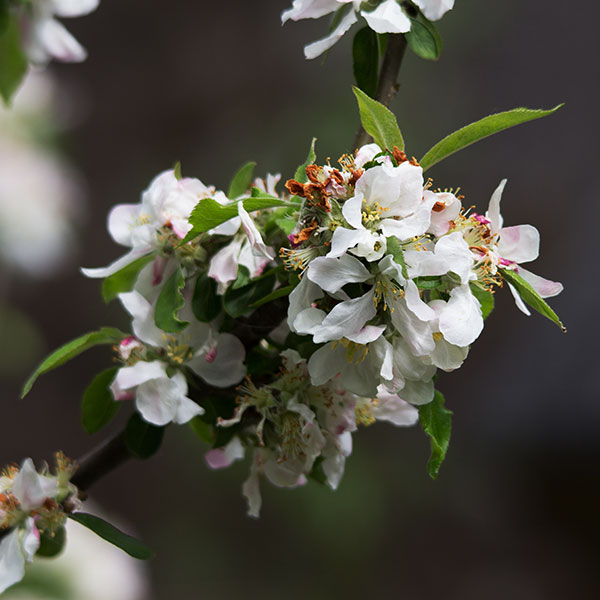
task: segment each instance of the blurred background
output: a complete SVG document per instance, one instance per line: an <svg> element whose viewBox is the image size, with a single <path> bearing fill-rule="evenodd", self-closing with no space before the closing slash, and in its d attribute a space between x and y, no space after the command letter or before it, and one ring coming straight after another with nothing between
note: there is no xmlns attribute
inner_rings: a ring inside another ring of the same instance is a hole
<svg viewBox="0 0 600 600"><path fill-rule="evenodd" d="M289 492L264 483L262 519L249 520L240 490L248 465L240 463L227 472L210 472L203 461L204 446L186 427L169 429L161 453L147 462L130 462L93 488L92 498L156 550L141 598L310 598L524 599L600 598L598 539L600 535L600 406L597 389L597 275L595 234L582 227L600 218L598 197L599 5L591 0L572 5L554 0L491 2L459 0L438 25L446 44L439 63L428 63L408 53L401 74L401 89L392 106L407 140L407 152L419 157L444 135L489 113L519 106L548 108L566 102L557 115L502 133L443 162L430 172L436 187L457 187L482 213L499 180L508 177L502 209L507 224L533 223L542 232L541 256L531 270L564 283L566 291L551 302L570 332L566 335L540 316L524 317L506 290L496 294L496 309L460 372L440 376L439 385L454 413L453 440L438 481L427 478L428 441L418 427L407 431L384 424L358 431L341 487L335 494L314 484ZM123 252L110 241L104 222L112 204L136 202L154 175L181 160L184 173L225 189L233 172L246 160L258 160L258 173L281 172L285 181L305 157L312 136L318 137L318 157L335 159L351 148L358 121L351 85L350 36L332 50L325 64L303 60L302 45L325 35L326 20L280 24L280 14L292 0L198 3L181 0L103 0L96 14L64 23L90 52L83 65L51 65L49 91L33 90L34 112L50 115L50 131L38 126L30 113L16 129L0 124L0 145L34 134L36 149L58 141L60 181L44 184L33 181L45 167L30 159L19 178L21 213L0 209L3 262L0 286L0 370L3 416L0 462L49 459L56 448L80 457L110 432L88 437L80 426L79 398L94 374L111 363L108 350L94 350L41 379L25 401L17 399L22 381L47 350L100 325L128 326L119 305L102 303L99 282L80 276L78 266L104 266ZM4 163L0 158L0 203L6 203ZM124 409L110 429L117 430L129 411ZM48 592L45 597L67 599L67 591ZM52 208L32 207L43 196ZM43 234L49 237L42 247L35 245Z"/></svg>

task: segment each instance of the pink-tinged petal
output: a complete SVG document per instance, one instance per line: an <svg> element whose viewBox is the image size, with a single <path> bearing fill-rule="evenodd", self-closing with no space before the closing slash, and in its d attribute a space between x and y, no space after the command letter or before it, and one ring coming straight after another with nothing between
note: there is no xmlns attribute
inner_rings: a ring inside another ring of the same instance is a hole
<svg viewBox="0 0 600 600"><path fill-rule="evenodd" d="M305 274L300 282L291 293L289 297L289 302L287 324L292 332L296 332L293 325L300 312L311 307L313 302L318 299L322 298L324 294L320 287L310 281Z"/></svg>
<svg viewBox="0 0 600 600"><path fill-rule="evenodd" d="M32 460L28 458L24 462L13 482L12 491L24 512L29 512L41 506L46 498L55 496L58 491L58 483L56 479L38 474L35 468Z"/></svg>
<svg viewBox="0 0 600 600"><path fill-rule="evenodd" d="M330 293L334 293L338 291L345 285L351 283L359 283L364 282L372 278L372 275L366 267L357 259L348 255L344 255L338 258L319 257L311 261L307 273L307 277L325 291Z"/></svg>
<svg viewBox="0 0 600 600"><path fill-rule="evenodd" d="M405 294L406 304L409 310L421 320L424 321L429 321L436 318L436 314L433 309L428 306L421 298L417 287L413 280L407 280L405 287Z"/></svg>
<svg viewBox="0 0 600 600"><path fill-rule="evenodd" d="M378 393L376 398L377 402L373 404L372 411L374 417L378 420L387 421L397 426L413 426L418 420L418 411L414 406L403 400L396 394L391 394L383 385L378 387Z"/></svg>
<svg viewBox="0 0 600 600"><path fill-rule="evenodd" d="M454 7L454 0L412 0L422 11L426 18L432 21L436 21L442 18L444 14Z"/></svg>
<svg viewBox="0 0 600 600"><path fill-rule="evenodd" d="M362 10L361 14L365 19L371 29L380 34L387 33L391 33L395 34L408 32L411 27L411 22L396 0L385 0L373 11Z"/></svg>
<svg viewBox="0 0 600 600"><path fill-rule="evenodd" d="M115 242L122 245L131 247L133 245L131 239L132 229L135 227L140 215L140 206L136 204L122 204L114 206L108 215L108 231Z"/></svg>
<svg viewBox="0 0 600 600"><path fill-rule="evenodd" d="M261 256L268 260L272 260L274 258L274 254L273 250L265 245L261 235L250 216L243 206L243 202L238 202L238 212L242 226L254 253L257 257Z"/></svg>
<svg viewBox="0 0 600 600"><path fill-rule="evenodd" d="M233 241L217 252L211 259L208 274L208 276L223 284L226 284L236 279L238 271L239 255L242 243L242 240L231 240Z"/></svg>
<svg viewBox="0 0 600 600"><path fill-rule="evenodd" d="M4 592L9 587L22 580L25 573L25 560L21 549L20 532L18 528L15 528L4 537L0 542L0 594Z"/></svg>
<svg viewBox="0 0 600 600"><path fill-rule="evenodd" d="M319 330L314 334L313 339L316 344L321 343L342 338L349 334L354 334L359 332L369 320L375 316L376 312L374 301L374 289L371 289L361 297L357 298L337 304L329 313L323 321Z"/></svg>
<svg viewBox="0 0 600 600"><path fill-rule="evenodd" d="M216 470L229 467L234 461L243 459L245 455L245 450L238 436L234 436L228 444L222 448L216 448L211 450L205 454L205 459L209 467Z"/></svg>
<svg viewBox="0 0 600 600"><path fill-rule="evenodd" d="M517 225L519 226L506 227L501 230L497 248L498 248L498 254L503 258L519 264L532 261L539 257L539 252L540 236L537 229L531 225Z"/></svg>
<svg viewBox="0 0 600 600"><path fill-rule="evenodd" d="M99 4L99 0L50 0L50 5L53 13L60 17L76 17L88 14L96 10Z"/></svg>
<svg viewBox="0 0 600 600"><path fill-rule="evenodd" d="M87 55L85 50L61 23L53 19L47 19L38 24L35 30L35 34L44 50L48 55L62 62L81 62L86 59Z"/></svg>
<svg viewBox="0 0 600 600"><path fill-rule="evenodd" d="M210 385L221 388L230 386L239 383L247 373L244 365L245 349L240 340L234 335L227 333L218 334L216 342L216 354L210 353L207 357L204 352L195 356L186 364L199 376Z"/></svg>
<svg viewBox="0 0 600 600"><path fill-rule="evenodd" d="M499 233L503 225L503 220L500 211L500 204L504 188L507 182L507 179L503 179L493 193L490 201L488 210L485 215L490 222L490 229L493 234Z"/></svg>
<svg viewBox="0 0 600 600"><path fill-rule="evenodd" d="M134 365L129 367L123 367L118 371L110 390L116 391L124 391L132 389L146 382L156 379L168 379L166 372L166 364L161 361L154 361L150 362L140 361Z"/></svg>
<svg viewBox="0 0 600 600"><path fill-rule="evenodd" d="M331 242L331 248L329 252L326 256L328 258L336 258L345 254L348 249L353 248L359 244L367 244L371 241L372 235L370 232L365 229L358 229L352 230L341 227L338 227L333 234Z"/></svg>
<svg viewBox="0 0 600 600"><path fill-rule="evenodd" d="M461 285L451 291L449 300L441 311L439 317L439 330L448 342L459 347L466 347L475 341L483 329L483 319L479 302L473 295L468 285Z"/></svg>
<svg viewBox="0 0 600 600"><path fill-rule="evenodd" d="M519 266L516 271L519 275L533 287L542 298L548 298L553 297L561 293L564 289L561 283L543 278Z"/></svg>
<svg viewBox="0 0 600 600"><path fill-rule="evenodd" d="M40 533L36 525L35 520L32 516L26 519L22 542L22 549L25 556L25 560L28 562L32 561L35 554L40 546Z"/></svg>
<svg viewBox="0 0 600 600"><path fill-rule="evenodd" d="M304 51L305 58L310 60L316 58L336 44L358 19L354 11L352 9L343 17L336 28L326 37L322 39L305 46Z"/></svg>
<svg viewBox="0 0 600 600"><path fill-rule="evenodd" d="M153 248L148 247L146 248L137 248L129 252L106 267L96 268L80 268L81 272L86 276L92 278L105 278L119 271L139 258L149 253Z"/></svg>
<svg viewBox="0 0 600 600"><path fill-rule="evenodd" d="M316 19L333 12L339 8L340 4L337 0L294 0L291 8L284 11L281 16L283 24L289 19L296 21L309 18Z"/></svg>
<svg viewBox="0 0 600 600"><path fill-rule="evenodd" d="M348 333L345 337L349 340L354 342L358 344L365 344L376 341L382 335L386 328L386 325L377 326L368 325L358 332L353 334Z"/></svg>
<svg viewBox="0 0 600 600"><path fill-rule="evenodd" d="M513 296L516 305L521 312L528 316L531 316L531 313L520 296L516 289L511 283L507 282L511 293Z"/></svg>

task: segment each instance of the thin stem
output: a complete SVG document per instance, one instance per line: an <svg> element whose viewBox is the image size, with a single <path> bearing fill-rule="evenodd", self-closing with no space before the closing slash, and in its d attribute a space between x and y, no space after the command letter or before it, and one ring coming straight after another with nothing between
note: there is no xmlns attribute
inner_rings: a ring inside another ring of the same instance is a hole
<svg viewBox="0 0 600 600"><path fill-rule="evenodd" d="M398 90L399 86L397 82L401 65L404 57L407 45L406 37L402 34L388 35L387 45L380 71L377 90L375 99L387 107ZM353 147L358 148L367 143L370 137L361 126L356 136Z"/></svg>

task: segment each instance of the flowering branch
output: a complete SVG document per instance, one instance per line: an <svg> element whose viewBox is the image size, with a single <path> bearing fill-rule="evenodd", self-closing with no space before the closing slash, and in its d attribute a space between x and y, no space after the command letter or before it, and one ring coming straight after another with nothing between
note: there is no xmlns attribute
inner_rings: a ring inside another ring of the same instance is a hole
<svg viewBox="0 0 600 600"><path fill-rule="evenodd" d="M393 97L398 91L399 87L397 82L401 66L407 46L407 41L405 35L401 34L388 36L387 45L380 72L379 77L376 95L376 99L381 103L387 107L390 103ZM361 126L355 137L354 143L354 147L358 148L369 142L370 135Z"/></svg>

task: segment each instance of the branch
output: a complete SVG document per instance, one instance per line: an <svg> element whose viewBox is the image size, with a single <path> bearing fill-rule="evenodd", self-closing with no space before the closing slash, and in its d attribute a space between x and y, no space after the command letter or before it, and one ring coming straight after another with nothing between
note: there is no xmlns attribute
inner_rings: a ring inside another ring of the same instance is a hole
<svg viewBox="0 0 600 600"><path fill-rule="evenodd" d="M377 90L375 98L378 101L388 107L393 97L397 92L399 88L397 81L407 45L406 37L402 34L390 34L388 38L386 50L380 71ZM356 136L353 147L358 148L369 142L370 137L361 126Z"/></svg>

